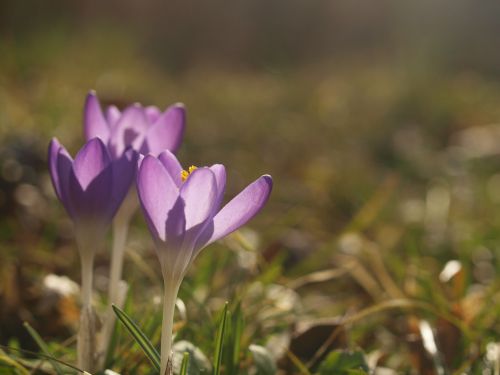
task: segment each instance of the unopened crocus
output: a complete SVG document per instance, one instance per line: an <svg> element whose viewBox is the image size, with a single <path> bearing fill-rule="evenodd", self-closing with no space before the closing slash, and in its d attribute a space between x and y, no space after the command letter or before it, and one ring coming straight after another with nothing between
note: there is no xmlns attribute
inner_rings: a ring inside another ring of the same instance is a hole
<svg viewBox="0 0 500 375"><path fill-rule="evenodd" d="M127 150L120 158L113 160L103 142L98 138L93 138L86 143L73 160L64 147L55 138L50 142L48 159L50 173L56 194L74 223L76 241L81 260L82 274L82 282L81 293L82 297L81 324L78 339L78 363L81 368L87 371L92 371L94 360L94 331L93 312L91 303L93 268L93 261L96 250L100 247L104 239L106 231L130 187L135 177L138 154L132 149Z"/></svg>
<svg viewBox="0 0 500 375"><path fill-rule="evenodd" d="M262 176L248 186L221 209L226 182L225 166L218 164L208 167L183 169L177 159L171 152L165 151L157 158L151 155L144 157L137 176L137 186L139 198L148 226L154 240L164 280L164 303L161 350L161 375L169 373L170 365L174 308L177 295L181 282L194 258L205 247L241 227L257 214L264 207L272 188L272 178L268 175Z"/></svg>
<svg viewBox="0 0 500 375"><path fill-rule="evenodd" d="M156 155L165 150L176 152L181 143L185 129L186 115L184 106L179 103L170 106L163 111L154 106L143 106L137 103L127 107L122 111L112 105L103 110L96 93L92 91L87 96L84 109L84 134L87 139L98 137L103 141L113 159L119 159L129 146L143 155L150 154ZM101 361L105 358L115 321L115 316L111 308L111 303L120 305L122 301L120 290L120 282L122 275L124 252L127 236L130 221L138 205L136 192L132 188L119 210L113 223L113 242L111 254L110 278L109 285L109 305L107 315L103 325L100 343Z"/></svg>

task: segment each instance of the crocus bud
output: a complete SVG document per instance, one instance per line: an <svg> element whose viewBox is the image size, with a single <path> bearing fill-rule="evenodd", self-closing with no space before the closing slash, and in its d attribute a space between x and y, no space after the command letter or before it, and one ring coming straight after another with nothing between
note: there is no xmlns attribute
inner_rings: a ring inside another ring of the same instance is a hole
<svg viewBox="0 0 500 375"><path fill-rule="evenodd" d="M51 142L49 148L49 163L50 173L56 193L78 230L84 227L97 232L104 232L107 228L129 189L135 177L138 153L131 149L127 150L120 158L112 160L103 142L98 138L94 138L86 143L73 160L64 147L54 138Z"/></svg>

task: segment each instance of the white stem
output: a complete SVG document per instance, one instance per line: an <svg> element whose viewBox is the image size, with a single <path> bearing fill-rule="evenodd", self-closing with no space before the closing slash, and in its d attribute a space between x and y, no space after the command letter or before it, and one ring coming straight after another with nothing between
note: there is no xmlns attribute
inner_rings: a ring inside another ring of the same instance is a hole
<svg viewBox="0 0 500 375"><path fill-rule="evenodd" d="M87 307L91 306L92 289L93 277L93 266L94 256L93 252L91 253L86 253L81 255L81 290L82 307Z"/></svg>
<svg viewBox="0 0 500 375"><path fill-rule="evenodd" d="M165 278L164 285L163 315L161 342L161 375L172 375L172 354L171 356L173 326L175 306L180 283L168 279L170 278Z"/></svg>
<svg viewBox="0 0 500 375"><path fill-rule="evenodd" d="M122 274L124 253L129 225L129 221L115 220L113 224L113 243L111 259L110 284L109 285L109 299L110 303L116 303L118 296L119 284Z"/></svg>
<svg viewBox="0 0 500 375"><path fill-rule="evenodd" d="M82 281L81 290L82 306L80 314L80 326L77 341L77 346L78 368L91 372L93 371L95 347L95 317L91 302L92 293L93 267L94 254L93 249L88 249L82 248L80 242L79 247L81 262L81 267L82 273L81 277Z"/></svg>
<svg viewBox="0 0 500 375"><path fill-rule="evenodd" d="M99 367L102 368L108 353L109 347L115 324L116 318L111 305L113 304L121 308L123 303L121 282L125 249L127 237L131 219L138 205L135 189L131 189L122 204L113 222L113 238L110 267L110 272L108 292L108 304L99 342Z"/></svg>

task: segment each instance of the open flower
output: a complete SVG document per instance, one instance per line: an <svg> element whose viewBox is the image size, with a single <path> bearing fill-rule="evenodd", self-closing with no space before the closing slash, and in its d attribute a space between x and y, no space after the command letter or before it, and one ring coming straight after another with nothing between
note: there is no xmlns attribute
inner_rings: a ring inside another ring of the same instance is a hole
<svg viewBox="0 0 500 375"><path fill-rule="evenodd" d="M91 91L87 96L84 111L84 133L87 140L97 137L101 139L107 146L113 159L119 158L129 146L144 155L151 153L157 155L165 149L176 152L182 140L184 132L186 117L184 106L178 103L171 106L162 112L155 106L143 107L139 104L134 104L126 108L122 112L115 106L108 106L103 114L96 92Z"/></svg>
<svg viewBox="0 0 500 375"><path fill-rule="evenodd" d="M50 173L56 194L77 227L81 226L92 227L98 230L105 230L110 223L129 189L135 177L138 154L132 149L127 150L119 159L112 160L103 142L98 138L94 138L86 143L73 160L65 148L54 138L50 143L48 156Z"/></svg>
<svg viewBox="0 0 500 375"><path fill-rule="evenodd" d="M137 184L140 202L150 230L153 236L161 263L164 276L175 279L184 275L188 266L201 249L241 227L257 214L267 201L272 188L272 178L268 175L262 176L248 186L225 206L221 208L226 182L226 173L223 165L217 164L210 167L191 168L187 171L183 170L175 156L167 150L156 158L150 155L145 157L138 173Z"/></svg>
<svg viewBox="0 0 500 375"><path fill-rule="evenodd" d="M158 158L150 155L145 157L140 167L137 178L137 188L141 205L147 222L155 243L164 279L164 307L161 356L162 360L161 374L168 373L174 308L176 298L180 284L189 266L198 253L205 247L241 227L256 215L264 207L272 188L272 178L268 175L262 176L248 186L221 209L226 182L226 174L224 166L219 164L200 168L190 167L188 171L183 170L175 156L170 151L163 151Z"/></svg>

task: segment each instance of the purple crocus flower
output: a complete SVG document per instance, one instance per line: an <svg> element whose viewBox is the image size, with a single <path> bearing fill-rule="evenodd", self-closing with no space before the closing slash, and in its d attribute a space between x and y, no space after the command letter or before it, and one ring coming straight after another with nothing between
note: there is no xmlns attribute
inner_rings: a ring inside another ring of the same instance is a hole
<svg viewBox="0 0 500 375"><path fill-rule="evenodd" d="M103 142L98 138L93 138L86 143L73 160L65 148L59 143L57 139L53 138L49 146L49 165L50 173L56 194L77 227L82 226L105 230L110 223L124 198L135 176L138 154L133 150L129 148L119 159L113 160Z"/></svg>
<svg viewBox="0 0 500 375"><path fill-rule="evenodd" d="M87 140L97 137L101 139L107 146L113 159L119 158L129 146L144 155L151 153L156 155L167 149L175 153L179 147L183 137L185 127L186 115L184 106L180 103L172 105L162 112L155 106L142 107L139 103L125 108L122 113L115 105L107 107L104 114L95 92L91 91L87 96L84 109L84 133Z"/></svg>
<svg viewBox="0 0 500 375"><path fill-rule="evenodd" d="M206 246L240 228L256 215L264 207L272 188L272 178L268 175L262 176L248 186L221 209L226 182L226 174L224 166L219 164L200 168L190 167L188 171L184 170L174 155L168 151L164 151L157 157L149 155L144 158L138 172L137 187L139 198L147 223L155 243L164 279L164 304L161 351L161 374L169 373L172 327L175 302L180 284L189 266L198 253Z"/></svg>
<svg viewBox="0 0 500 375"><path fill-rule="evenodd" d="M93 310L91 302L93 271L93 261L95 252L102 244L107 229L128 191L135 176L138 159L137 152L129 148L118 158L113 160L101 139L93 138L86 143L73 160L64 147L54 138L50 143L48 156L50 173L56 193L74 223L76 240L81 260L82 274L82 285L81 289L82 303L80 318L80 326L77 342L78 366L87 371L92 371L95 366L95 323Z"/></svg>
<svg viewBox="0 0 500 375"><path fill-rule="evenodd" d="M205 247L241 227L256 215L267 201L272 188L272 178L268 175L261 176L221 209L226 182L226 173L223 165L217 164L210 167L190 168L188 172L184 170L174 155L168 151L163 151L158 158L149 155L144 158L137 176L137 183L139 199L150 230L154 239L162 265L166 268L163 276L174 277L184 274L191 260Z"/></svg>

